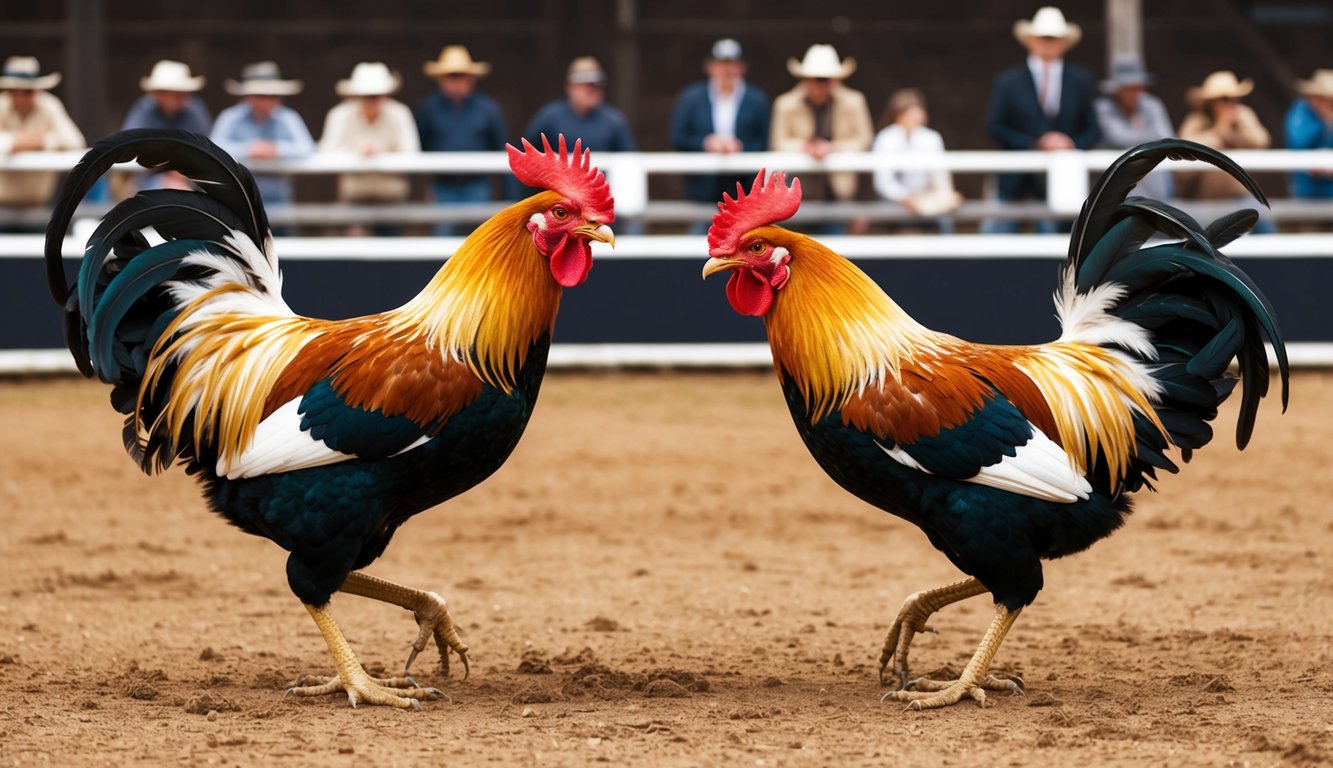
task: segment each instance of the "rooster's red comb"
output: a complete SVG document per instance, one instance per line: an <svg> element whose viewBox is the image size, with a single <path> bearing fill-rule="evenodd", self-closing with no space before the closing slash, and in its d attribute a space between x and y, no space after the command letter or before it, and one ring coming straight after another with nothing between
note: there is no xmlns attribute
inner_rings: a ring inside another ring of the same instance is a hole
<svg viewBox="0 0 1333 768"><path fill-rule="evenodd" d="M614 218L614 202L603 173L591 163L589 150L583 148L581 140L576 140L572 152L568 151L565 138L562 134L558 136L558 153L553 149L546 136L541 134L542 150L538 150L526 139L521 140L522 150L507 144L510 167L519 181L526 185L550 190L579 203L588 218L592 218L602 223L611 223Z"/></svg>
<svg viewBox="0 0 1333 768"><path fill-rule="evenodd" d="M766 170L761 169L756 177L748 195L741 184L737 182L737 194L734 199L725 192L708 233L709 256L724 256L736 252L741 235L757 227L775 223L790 218L799 209L802 196L799 178L793 178L791 186L787 186L785 172L777 171L765 181Z"/></svg>

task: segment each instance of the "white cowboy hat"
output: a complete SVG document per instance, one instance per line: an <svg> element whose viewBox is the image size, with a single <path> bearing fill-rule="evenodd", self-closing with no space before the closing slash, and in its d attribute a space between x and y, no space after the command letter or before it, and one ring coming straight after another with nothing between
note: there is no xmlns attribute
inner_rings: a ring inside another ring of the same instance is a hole
<svg viewBox="0 0 1333 768"><path fill-rule="evenodd" d="M1060 9L1053 6L1046 6L1039 9L1031 20L1018 20L1013 26L1013 34L1018 41L1026 46L1028 37L1052 37L1066 39L1067 48L1073 48L1079 41L1082 35L1081 27L1077 23L1068 22Z"/></svg>
<svg viewBox="0 0 1333 768"><path fill-rule="evenodd" d="M160 60L153 67L149 76L140 80L141 90L147 91L194 92L201 90L206 80L203 76L193 76L189 66L180 62L169 60Z"/></svg>
<svg viewBox="0 0 1333 768"><path fill-rule="evenodd" d="M58 84L61 80L61 75L57 72L41 75L38 59L34 57L24 56L11 56L5 61L3 69L0 73L0 90L48 90Z"/></svg>
<svg viewBox="0 0 1333 768"><path fill-rule="evenodd" d="M341 96L378 96L387 95L397 90L400 84L400 77L381 62L361 62L355 65L350 78L338 81L335 87L336 93Z"/></svg>
<svg viewBox="0 0 1333 768"><path fill-rule="evenodd" d="M1302 95L1313 96L1321 96L1333 98L1333 69L1317 69L1309 80L1297 80L1297 89Z"/></svg>
<svg viewBox="0 0 1333 768"><path fill-rule="evenodd" d="M491 64L484 62L474 61L466 47L461 45L453 45L443 48L437 60L425 63L423 70L428 76L439 76L451 74L464 74L479 77L484 76L491 71Z"/></svg>
<svg viewBox="0 0 1333 768"><path fill-rule="evenodd" d="M293 95L302 91L303 85L300 80L282 80L278 65L270 60L247 65L243 68L240 82L229 79L224 82L225 89L229 94L237 96L261 95L274 96L284 96Z"/></svg>
<svg viewBox="0 0 1333 768"><path fill-rule="evenodd" d="M1216 71L1207 76L1202 85L1190 88L1187 93L1187 99L1193 106L1198 106L1208 101L1219 98L1241 98L1252 92L1254 85L1253 79L1238 80L1237 76L1231 71Z"/></svg>
<svg viewBox="0 0 1333 768"><path fill-rule="evenodd" d="M854 72L857 65L854 58L841 59L833 46L828 44L814 44L809 47L801 61L790 58L787 64L789 72L796 78L815 78L844 79Z"/></svg>

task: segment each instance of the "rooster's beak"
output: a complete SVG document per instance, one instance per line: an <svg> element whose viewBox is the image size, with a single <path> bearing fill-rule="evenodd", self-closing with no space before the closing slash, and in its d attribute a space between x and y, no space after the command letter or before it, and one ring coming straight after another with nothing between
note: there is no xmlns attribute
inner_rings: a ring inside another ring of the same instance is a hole
<svg viewBox="0 0 1333 768"><path fill-rule="evenodd" d="M615 244L615 238L613 230L606 224L598 225L594 223L590 222L576 227L573 231L574 233L592 240L607 243L614 249Z"/></svg>
<svg viewBox="0 0 1333 768"><path fill-rule="evenodd" d="M708 259L703 268L702 275L705 279L711 275L716 273L733 269L744 263L738 259L729 259L714 257Z"/></svg>

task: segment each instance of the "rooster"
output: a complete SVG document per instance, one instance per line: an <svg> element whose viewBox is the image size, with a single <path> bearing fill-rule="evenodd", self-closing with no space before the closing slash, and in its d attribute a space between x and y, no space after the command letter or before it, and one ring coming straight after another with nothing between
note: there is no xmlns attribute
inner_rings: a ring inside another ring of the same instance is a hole
<svg viewBox="0 0 1333 768"><path fill-rule="evenodd" d="M285 303L268 223L252 174L204 137L179 131L133 130L112 135L96 144L70 173L57 197L44 251L51 293L64 310L64 336L80 371L112 385L111 404L125 416L124 443L128 452L149 475L179 461L200 481L207 505L243 531L268 538L288 551L287 584L313 617L333 657L337 676L300 680L290 694L308 696L343 691L350 702L420 708L419 700L441 694L418 686L409 675L412 662L433 637L447 675L450 651L458 654L467 672L467 651L440 596L360 573L382 553L395 532L410 516L468 490L499 469L520 439L538 397L562 290L584 282L592 265L591 241L613 243L613 201L604 177L577 140L570 152L562 135L555 151L543 135L543 149L507 147L511 168L520 182L544 190L497 213L473 232L421 292L398 309L339 322L298 316ZM385 601L412 611L420 630L400 677L373 678L365 672L329 612L334 591ZM136 160L147 168L178 172L193 181L194 190L149 190L113 207L90 237L73 286L68 284L60 252L73 211L92 184L115 163Z"/></svg>
<svg viewBox="0 0 1333 768"><path fill-rule="evenodd" d="M832 479L856 496L912 523L968 578L908 597L888 633L879 661L881 685L891 667L900 688L885 695L918 710L947 706L968 698L984 704L987 690L1022 692L1022 681L988 674L1004 635L1043 586L1042 560L1079 552L1117 529L1131 509L1129 493L1151 485L1158 470L1177 472L1172 447L1184 461L1213 437L1209 423L1237 381L1228 366L1236 359L1243 387L1236 438L1242 449L1252 434L1258 404L1270 385L1265 336L1274 347L1287 406L1288 362L1272 309L1253 281L1217 250L1248 230L1258 218L1254 210L1232 213L1204 229L1184 212L1157 201L1126 195L1163 158L1206 161L1232 174L1264 203L1255 182L1230 159L1197 143L1168 140L1133 148L1114 163L1098 182L1075 223L1056 303L1063 333L1054 342L1025 346L979 345L919 325L854 264L811 238L774 225L799 210L800 182L760 171L748 196L739 185L735 199L725 194L708 235L709 257L702 274L730 272L725 294L737 313L763 317L779 381L799 433L810 452ZM984 638L957 680L908 679L908 649L931 615L948 604L990 592L996 609ZM1154 235L1170 241L1141 248Z"/></svg>

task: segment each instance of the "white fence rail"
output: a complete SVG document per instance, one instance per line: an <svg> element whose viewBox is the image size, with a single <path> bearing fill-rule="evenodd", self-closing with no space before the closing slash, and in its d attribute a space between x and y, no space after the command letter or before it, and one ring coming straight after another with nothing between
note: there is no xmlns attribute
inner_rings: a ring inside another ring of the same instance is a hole
<svg viewBox="0 0 1333 768"><path fill-rule="evenodd" d="M636 217L644 214L650 203L648 178L654 175L753 173L761 168L781 169L791 173L844 171L869 172L881 169L928 170L943 168L958 173L1033 172L1047 175L1051 211L1064 214L1076 214L1089 190L1089 174L1106 169L1121 153L1113 150L1065 151L1061 152L954 150L935 157L896 153L835 153L820 161L800 153L740 153L729 155L672 152L598 153L595 160L608 176L619 216ZM384 154L366 158L349 153L323 153L298 161L259 161L248 164L255 171L299 175L376 171L412 174L477 173L509 174L505 153L437 153ZM1286 150L1235 150L1227 154L1250 172L1285 172L1320 169L1333 170L1333 150L1296 151ZM21 153L0 159L0 169L68 171L82 156L83 152ZM1201 169L1202 164L1170 161L1164 167ZM123 170L141 169L136 165L124 164Z"/></svg>

